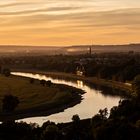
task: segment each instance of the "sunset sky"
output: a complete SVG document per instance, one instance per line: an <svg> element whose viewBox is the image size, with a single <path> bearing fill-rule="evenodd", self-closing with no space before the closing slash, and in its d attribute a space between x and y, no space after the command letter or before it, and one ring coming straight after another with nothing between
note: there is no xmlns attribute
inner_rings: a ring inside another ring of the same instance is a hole
<svg viewBox="0 0 140 140"><path fill-rule="evenodd" d="M58 46L65 45L91 44L113 44L136 43L140 43L140 0L0 0L0 44L17 45L60 45Z"/></svg>

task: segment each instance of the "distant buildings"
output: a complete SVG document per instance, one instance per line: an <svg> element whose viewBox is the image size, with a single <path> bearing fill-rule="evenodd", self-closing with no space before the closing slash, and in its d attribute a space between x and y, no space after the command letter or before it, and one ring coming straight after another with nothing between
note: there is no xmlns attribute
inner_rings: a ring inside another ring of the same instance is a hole
<svg viewBox="0 0 140 140"><path fill-rule="evenodd" d="M76 74L80 76L86 75L85 74L85 69L83 65L81 64L82 65L78 65L76 69Z"/></svg>

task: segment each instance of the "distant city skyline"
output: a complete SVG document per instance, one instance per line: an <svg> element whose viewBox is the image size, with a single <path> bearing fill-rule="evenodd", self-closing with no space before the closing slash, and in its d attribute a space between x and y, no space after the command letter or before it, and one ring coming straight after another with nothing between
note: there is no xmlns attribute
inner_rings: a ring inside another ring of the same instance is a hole
<svg viewBox="0 0 140 140"><path fill-rule="evenodd" d="M54 46L62 46L76 45L91 44L115 44L140 43L140 0L77 0L17 0L5 0L0 2L0 45L17 45Z"/></svg>

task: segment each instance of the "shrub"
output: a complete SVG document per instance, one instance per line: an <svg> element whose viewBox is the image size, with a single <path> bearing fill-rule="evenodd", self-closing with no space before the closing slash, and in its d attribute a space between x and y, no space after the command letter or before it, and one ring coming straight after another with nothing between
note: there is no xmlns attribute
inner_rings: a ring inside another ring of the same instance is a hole
<svg viewBox="0 0 140 140"><path fill-rule="evenodd" d="M45 80L41 80L40 83L41 85L45 86L46 82Z"/></svg>
<svg viewBox="0 0 140 140"><path fill-rule="evenodd" d="M3 74L7 77L11 75L10 69L5 68L4 70L3 68Z"/></svg>
<svg viewBox="0 0 140 140"><path fill-rule="evenodd" d="M30 81L30 82L32 85L35 81L35 79L31 78Z"/></svg>
<svg viewBox="0 0 140 140"><path fill-rule="evenodd" d="M51 80L47 80L49 81L46 81L46 84L49 88L52 84Z"/></svg>
<svg viewBox="0 0 140 140"><path fill-rule="evenodd" d="M19 102L19 101L18 97L11 95L5 95L2 101L3 103L2 107L3 111L7 112L11 112L15 110L14 109L18 106Z"/></svg>

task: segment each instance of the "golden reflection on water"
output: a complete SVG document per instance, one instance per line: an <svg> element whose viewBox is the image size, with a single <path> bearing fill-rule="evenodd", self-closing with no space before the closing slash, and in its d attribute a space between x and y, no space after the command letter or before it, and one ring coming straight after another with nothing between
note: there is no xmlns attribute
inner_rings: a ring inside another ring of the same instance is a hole
<svg viewBox="0 0 140 140"><path fill-rule="evenodd" d="M82 95L83 101L82 99L81 103L69 108L65 109L64 112L61 112L47 116L31 117L18 120L19 121L24 121L28 123L32 122L32 123L36 122L37 123L41 126L42 124L48 120L53 121L57 123L65 122L69 122L71 121L71 117L75 114L78 114L82 120L83 119L90 118L96 114L97 114L100 109L108 108L109 110L114 106L118 105L118 103L121 98L122 97L119 97L105 96L101 94L101 91L97 90L94 89L87 85L83 81L79 80L76 81L76 82L61 80L63 79L52 79L51 77L47 77L44 75L34 74L30 73L14 72L11 74L20 76L33 78L41 80L42 79L47 80L51 80L53 83L64 84L75 87L77 88L77 87L85 91L85 94Z"/></svg>
<svg viewBox="0 0 140 140"><path fill-rule="evenodd" d="M83 81L77 80L77 85L79 88L83 88Z"/></svg>

